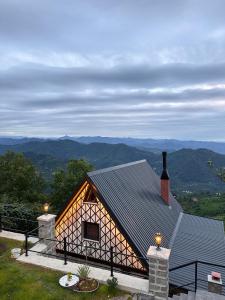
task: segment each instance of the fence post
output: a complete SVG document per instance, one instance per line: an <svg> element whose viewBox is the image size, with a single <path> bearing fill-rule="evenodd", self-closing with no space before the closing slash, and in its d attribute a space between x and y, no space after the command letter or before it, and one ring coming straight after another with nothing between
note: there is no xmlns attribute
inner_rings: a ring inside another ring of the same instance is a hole
<svg viewBox="0 0 225 300"><path fill-rule="evenodd" d="M27 232L31 231L31 230L28 225L28 221L29 220L25 219L25 224L26 230Z"/></svg>
<svg viewBox="0 0 225 300"><path fill-rule="evenodd" d="M66 254L67 248L66 237L63 238L64 248L64 265L67 265L67 252Z"/></svg>
<svg viewBox="0 0 225 300"><path fill-rule="evenodd" d="M197 285L198 277L197 279L198 275L198 261L196 261L195 264L195 294L197 290Z"/></svg>
<svg viewBox="0 0 225 300"><path fill-rule="evenodd" d="M111 245L110 250L110 265L111 273L111 277L113 277L113 248Z"/></svg>
<svg viewBox="0 0 225 300"><path fill-rule="evenodd" d="M88 253L88 249L87 242L86 240L85 247L85 251L86 259L86 263L87 265Z"/></svg>
<svg viewBox="0 0 225 300"><path fill-rule="evenodd" d="M2 230L2 216L0 212L0 233Z"/></svg>
<svg viewBox="0 0 225 300"><path fill-rule="evenodd" d="M28 256L28 232L26 232L25 235L25 256Z"/></svg>

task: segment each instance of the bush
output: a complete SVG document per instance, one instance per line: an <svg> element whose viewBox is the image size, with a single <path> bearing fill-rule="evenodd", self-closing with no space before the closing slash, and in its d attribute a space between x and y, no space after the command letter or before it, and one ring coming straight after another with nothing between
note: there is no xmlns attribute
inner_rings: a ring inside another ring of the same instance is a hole
<svg viewBox="0 0 225 300"><path fill-rule="evenodd" d="M113 278L109 278L107 281L109 291L111 292L116 290L118 285L118 281L116 277L111 277Z"/></svg>
<svg viewBox="0 0 225 300"><path fill-rule="evenodd" d="M24 240L21 245L22 252L23 251L27 250L26 249L26 244ZM29 240L28 243L28 249L32 248L33 244L33 242L32 244Z"/></svg>
<svg viewBox="0 0 225 300"><path fill-rule="evenodd" d="M81 280L83 279L87 279L90 273L90 268L87 266L82 266L78 268L78 275Z"/></svg>

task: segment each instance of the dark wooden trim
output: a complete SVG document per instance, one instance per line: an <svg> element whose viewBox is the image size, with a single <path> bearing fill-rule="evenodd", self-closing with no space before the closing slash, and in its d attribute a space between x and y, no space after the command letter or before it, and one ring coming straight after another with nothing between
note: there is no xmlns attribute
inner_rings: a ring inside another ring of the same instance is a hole
<svg viewBox="0 0 225 300"><path fill-rule="evenodd" d="M69 208L68 206L73 203L73 200L76 195L81 188L87 180L88 183L87 177L87 175L84 180L79 184L76 186L72 195L68 200L67 199L64 205L58 214L57 213L56 220L56 226L58 222L58 221L62 216L63 215L67 213L65 212L67 212Z"/></svg>

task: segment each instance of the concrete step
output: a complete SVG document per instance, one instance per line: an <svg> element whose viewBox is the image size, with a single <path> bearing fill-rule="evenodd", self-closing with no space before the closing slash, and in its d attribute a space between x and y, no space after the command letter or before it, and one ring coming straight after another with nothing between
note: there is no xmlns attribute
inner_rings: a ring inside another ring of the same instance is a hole
<svg viewBox="0 0 225 300"><path fill-rule="evenodd" d="M180 298L181 300L180 295L174 295L172 299L175 300L180 300Z"/></svg>
<svg viewBox="0 0 225 300"><path fill-rule="evenodd" d="M195 293L190 291L189 290L187 300L195 300Z"/></svg>
<svg viewBox="0 0 225 300"><path fill-rule="evenodd" d="M175 300L187 300L188 295L186 294L181 294L179 295L174 295L172 299Z"/></svg>
<svg viewBox="0 0 225 300"><path fill-rule="evenodd" d="M203 290L198 290L196 294L193 292L189 291L188 294L185 294L175 295L171 298L169 298L167 299L174 300L225 300L225 296L220 295Z"/></svg>
<svg viewBox="0 0 225 300"><path fill-rule="evenodd" d="M188 295L189 294L185 294L183 293L179 295L173 295L173 297L172 298L168 298L168 299L177 300L189 300L190 298L190 300L194 300L196 298L191 298L192 296L191 294L188 299Z"/></svg>
<svg viewBox="0 0 225 300"><path fill-rule="evenodd" d="M181 294L180 296L180 300L187 300L188 294Z"/></svg>
<svg viewBox="0 0 225 300"><path fill-rule="evenodd" d="M198 290L196 294L196 300L225 300L225 296L221 295L220 295L213 293L203 290Z"/></svg>

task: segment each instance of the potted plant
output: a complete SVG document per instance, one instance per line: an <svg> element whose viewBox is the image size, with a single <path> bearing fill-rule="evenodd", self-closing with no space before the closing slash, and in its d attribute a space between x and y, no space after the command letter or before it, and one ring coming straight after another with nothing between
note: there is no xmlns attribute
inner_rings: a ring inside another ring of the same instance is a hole
<svg viewBox="0 0 225 300"><path fill-rule="evenodd" d="M78 270L79 281L75 288L73 289L79 292L92 292L97 290L99 286L99 282L96 279L90 278L89 279L90 269L88 266L80 266Z"/></svg>
<svg viewBox="0 0 225 300"><path fill-rule="evenodd" d="M67 274L67 279L69 282L72 278L72 274L73 273L69 272Z"/></svg>

